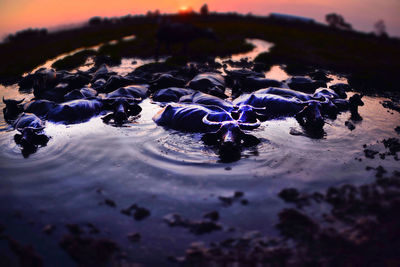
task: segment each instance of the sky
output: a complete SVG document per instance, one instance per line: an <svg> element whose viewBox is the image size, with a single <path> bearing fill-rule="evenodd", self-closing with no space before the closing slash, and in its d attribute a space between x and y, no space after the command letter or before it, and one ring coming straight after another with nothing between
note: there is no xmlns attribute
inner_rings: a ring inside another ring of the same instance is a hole
<svg viewBox="0 0 400 267"><path fill-rule="evenodd" d="M215 0L148 0L144 1L126 0L51 0L0 0L0 37L4 37L6 34L30 27L34 28L43 27L51 29L57 26L66 26L84 22L94 16L110 17L131 14L143 14L150 10L158 9L163 13L174 13L184 6L190 7L197 12L204 3L208 4L210 11L247 13L251 12L256 15L267 15L272 12L298 15L313 18L323 23L326 14L334 12L342 15L355 29L369 32L373 30L374 23L380 19L384 20L387 27L387 32L391 35L400 37L400 0L272 0L231 0L227 1Z"/></svg>

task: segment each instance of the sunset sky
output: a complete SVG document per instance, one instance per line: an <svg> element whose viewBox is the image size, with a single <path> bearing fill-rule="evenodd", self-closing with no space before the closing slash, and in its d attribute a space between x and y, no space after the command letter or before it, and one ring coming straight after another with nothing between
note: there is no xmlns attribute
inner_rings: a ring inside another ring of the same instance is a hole
<svg viewBox="0 0 400 267"><path fill-rule="evenodd" d="M120 16L130 14L142 14L150 10L158 9L163 13L176 13L183 5L198 10L202 4L207 3L211 11L235 11L241 13L250 13L261 15L267 15L272 12L292 14L310 17L322 22L326 13L335 12L341 14L356 30L371 31L375 22L380 19L384 19L390 35L400 36L400 0L327 0L323 1L311 0L249 0L245 1L237 0L223 1L211 0L207 1L189 0L156 0L139 1L129 0L115 0L111 1L97 0L67 0L63 1L53 0L0 0L0 36L30 27L43 27L52 28L56 26L72 24L83 22L94 16Z"/></svg>

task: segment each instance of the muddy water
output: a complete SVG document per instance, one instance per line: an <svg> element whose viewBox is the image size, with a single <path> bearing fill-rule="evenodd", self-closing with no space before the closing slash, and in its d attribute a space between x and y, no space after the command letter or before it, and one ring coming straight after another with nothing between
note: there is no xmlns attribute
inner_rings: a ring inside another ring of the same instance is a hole
<svg viewBox="0 0 400 267"><path fill-rule="evenodd" d="M385 159L366 159L363 154L363 144L371 144L375 150L385 151L383 146L375 141L395 136L394 128L400 124L400 114L388 112L379 102L385 99L373 97L364 97L365 105L359 109L363 120L355 124L356 130L350 131L344 124L351 114L343 113L324 127L326 135L321 139L290 135L291 128L301 130L294 118L264 122L261 127L252 132L263 141L257 147L245 150L241 160L230 164L220 163L214 150L204 146L198 134L188 134L164 129L153 122L152 117L160 108L146 100L141 104L143 110L139 119L119 128L103 124L100 118L94 118L88 122L69 126L47 123L45 131L51 138L48 144L27 158L23 158L19 148L12 139L16 132L0 117L0 212L1 216L0 223L5 226L5 232L24 244L32 244L38 253L43 255L47 266L68 266L74 263L65 252L59 249L58 242L66 232L64 225L68 223L92 223L100 229L99 237L106 237L115 241L127 252L128 258L135 262L151 264L167 264L166 257L170 255L181 255L190 242L200 241L207 243L231 235L225 230L233 226L238 234L254 230L270 235L276 234L277 211L287 206L277 195L284 187L295 187L308 192L325 190L330 186L345 183L359 184L373 179L375 173L364 170L367 165L375 167L382 164L389 172L398 169L398 162L389 157ZM215 210L219 211L224 230L196 237L183 228L171 228L162 221L163 216L170 213L179 213L182 217L194 220L201 219L203 214ZM131 217L121 214L120 210L134 203L151 210L151 216L141 221L136 221ZM247 206L236 203L229 207L223 206L217 196L231 196L234 191L243 191L249 202ZM20 94L16 85L0 89L0 97L20 99L24 97L28 99L33 96ZM266 74L276 79L285 79L287 75L281 67L275 66ZM140 232L143 240L132 244L127 238L127 233ZM44 234L40 230L47 224L54 224L57 228L51 236ZM121 74L126 71L133 59L126 59L120 69ZM117 205L115 209L104 204L104 199L113 199ZM5 242L0 242L0 248L6 249ZM355 158L362 158L361 162Z"/></svg>

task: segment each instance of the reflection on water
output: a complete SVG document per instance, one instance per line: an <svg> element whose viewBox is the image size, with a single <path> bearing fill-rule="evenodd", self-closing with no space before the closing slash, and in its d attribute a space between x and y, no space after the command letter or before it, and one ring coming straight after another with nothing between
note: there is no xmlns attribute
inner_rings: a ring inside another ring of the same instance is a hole
<svg viewBox="0 0 400 267"><path fill-rule="evenodd" d="M394 136L394 129L400 120L400 113L388 113L379 102L384 99L373 97L364 97L365 106L359 108L363 120L355 124L355 130L351 131L344 125L351 115L346 111L323 127L327 135L321 139L290 135L290 128L301 130L294 118L265 122L252 133L263 141L256 148L245 150L240 161L228 164L219 163L214 150L203 145L198 134L187 134L162 128L152 121L152 116L161 108L147 100L140 104L143 109L139 118L120 128L104 124L99 117L82 124L66 125L47 123L45 131L51 138L48 145L26 159L22 157L20 150L13 140L15 132L0 115L0 202L9 204L0 206L7 232L25 244L37 239L36 234L47 222L58 226L52 240L34 245L39 254L49 255L49 263L65 258L68 266L68 260L65 255L57 251L57 239L65 232L63 224L75 222L92 222L101 230L100 236L110 237L127 250L128 256L136 261L151 264L165 264L164 259L170 255L179 255L189 243L201 239L180 228L170 228L162 222L162 216L175 211L187 218L201 219L202 214L215 210L219 211L222 225L226 228L233 226L238 233L256 229L267 234L275 234L276 212L286 205L276 196L282 188L295 187L309 191L324 190L329 186L350 182L357 184L372 179L373 173L365 170L366 165L376 166L383 165L389 172L399 167L397 163L391 156L384 159L366 159L363 155L363 144L375 144L376 149L384 150L383 146L375 141ZM142 222L138 222L118 211L135 203L151 210L151 216ZM229 195L238 190L243 191L250 204L246 207L239 204L226 208L218 201L218 196ZM21 95L15 86L0 87L0 97L19 99L24 97L29 99L32 95ZM136 66L145 62L134 59L124 59L120 67L112 68L122 74L129 72ZM281 80L289 77L280 66L275 66L267 73L267 77ZM132 245L125 236L132 232L140 232L143 237L139 245ZM203 242L219 240L228 234L223 231L200 237ZM113 199L117 204L117 209L103 205L105 198ZM17 210L24 215L17 220L13 215ZM27 227L29 221L33 221L36 226ZM354 158L363 158L362 163ZM132 60L136 60L136 65L131 64ZM2 102L0 108L5 108Z"/></svg>
<svg viewBox="0 0 400 267"><path fill-rule="evenodd" d="M286 80L287 79L291 77L285 72L285 70L281 67L283 66L275 65L273 66L272 66L270 70L266 72L265 71L265 76L270 79L274 79L280 81Z"/></svg>
<svg viewBox="0 0 400 267"><path fill-rule="evenodd" d="M263 40L257 39L253 39L249 38L245 41L253 46L254 48L250 51L246 53L241 53L230 56L223 58L217 57L215 60L217 63L224 64L224 61L228 60L232 60L233 61L238 62L242 60L250 61L254 61L254 60L260 53L269 52L273 45L272 43ZM228 65L227 66L227 70L240 69L239 67L235 67ZM225 73L223 69L219 70L223 73Z"/></svg>
<svg viewBox="0 0 400 267"><path fill-rule="evenodd" d="M47 61L43 64L37 67L30 72L32 73L36 71L41 68L51 68L52 64L59 60L60 60L68 56L70 56L82 51L87 50L91 50L98 51L102 46L107 45L111 45L116 44L120 41L118 40L111 40L111 41L97 45L89 47L85 47L79 48L67 53L62 54L54 58ZM120 40L125 41L129 41L135 39L135 35L131 35L129 36L124 37ZM28 73L23 74L27 76ZM84 65L87 66L87 63Z"/></svg>

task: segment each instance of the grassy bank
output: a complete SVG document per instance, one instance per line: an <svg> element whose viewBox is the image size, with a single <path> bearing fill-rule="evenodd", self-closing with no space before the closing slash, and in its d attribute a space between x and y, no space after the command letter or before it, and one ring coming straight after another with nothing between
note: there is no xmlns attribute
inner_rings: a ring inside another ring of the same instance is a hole
<svg viewBox="0 0 400 267"><path fill-rule="evenodd" d="M198 40L190 44L189 50L191 59L203 59L209 57L222 56L234 53L247 51L252 48L244 42L244 38L259 38L275 43L270 53L258 56L257 61L265 64L266 68L274 64L286 64L288 71L295 74L300 72L309 66L330 70L349 75L350 82L358 89L371 90L399 90L396 77L400 77L400 40L391 38L380 38L370 34L332 29L326 26L317 24L297 23L259 17L219 14L215 14L206 17L198 16L184 17L186 21L199 26L213 28L219 38L218 42L207 40ZM112 40L120 40L115 44L104 45L97 53L101 55L110 55L114 58L119 58L124 56L139 57L150 57L154 56L156 44L155 39L155 33L157 29L157 18L139 16L104 22L76 29L51 33L27 40L17 40L0 44L0 57L7 59L0 63L0 81L14 81L23 73L31 70L35 67L60 54L79 48L92 46ZM73 58L69 58L55 66L59 68L80 63L88 54L83 53ZM121 38L133 34L137 37L133 40L125 41ZM172 48L172 53L180 53L182 47L178 45ZM173 20L182 20L183 18L172 14L168 19ZM160 54L167 54L165 47L161 47Z"/></svg>

